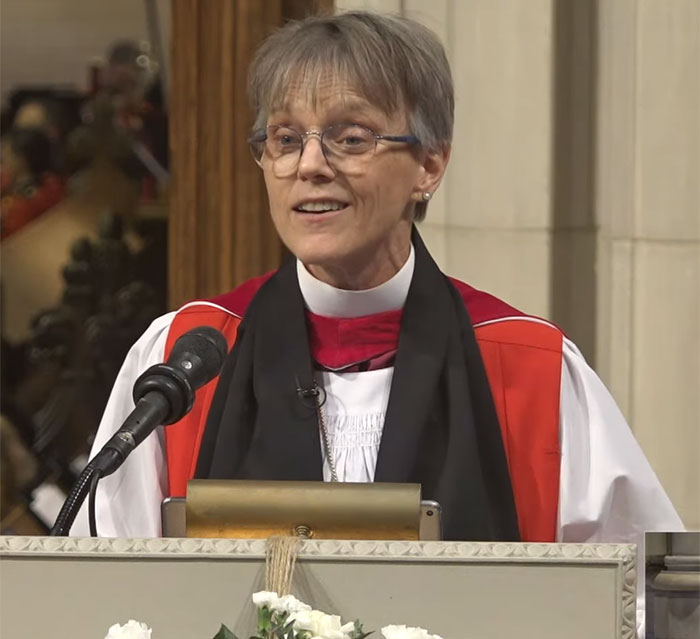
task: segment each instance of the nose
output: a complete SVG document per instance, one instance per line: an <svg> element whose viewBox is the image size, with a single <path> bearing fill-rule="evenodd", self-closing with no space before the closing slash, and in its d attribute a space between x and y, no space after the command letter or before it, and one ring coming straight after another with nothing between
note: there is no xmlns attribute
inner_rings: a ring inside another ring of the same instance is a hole
<svg viewBox="0 0 700 639"><path fill-rule="evenodd" d="M329 179L333 178L335 174L332 168L329 164L324 153L320 137L318 134L312 134L307 137L299 159L298 172L298 177L302 179L312 180L317 179Z"/></svg>

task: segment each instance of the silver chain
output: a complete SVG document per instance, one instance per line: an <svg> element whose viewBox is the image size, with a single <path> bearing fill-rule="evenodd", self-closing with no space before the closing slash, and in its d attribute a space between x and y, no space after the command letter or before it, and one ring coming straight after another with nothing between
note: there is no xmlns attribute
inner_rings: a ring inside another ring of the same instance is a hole
<svg viewBox="0 0 700 639"><path fill-rule="evenodd" d="M329 442L329 438L325 420L322 409L322 402L321 398L322 392L325 398L325 390L315 383L315 386L318 392L316 394L316 406L320 431L321 431L322 439L327 461L330 469L332 482L339 482L336 470L335 461L332 454Z"/></svg>

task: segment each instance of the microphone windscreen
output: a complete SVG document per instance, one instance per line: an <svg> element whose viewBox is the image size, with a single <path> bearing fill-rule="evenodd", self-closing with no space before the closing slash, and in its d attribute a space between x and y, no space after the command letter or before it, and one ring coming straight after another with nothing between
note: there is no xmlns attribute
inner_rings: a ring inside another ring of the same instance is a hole
<svg viewBox="0 0 700 639"><path fill-rule="evenodd" d="M189 331L177 339L173 347L167 364L180 369L188 378L190 382L195 389L200 387L218 375L221 370L228 351L228 346L225 338L219 331L209 326L200 326Z"/></svg>

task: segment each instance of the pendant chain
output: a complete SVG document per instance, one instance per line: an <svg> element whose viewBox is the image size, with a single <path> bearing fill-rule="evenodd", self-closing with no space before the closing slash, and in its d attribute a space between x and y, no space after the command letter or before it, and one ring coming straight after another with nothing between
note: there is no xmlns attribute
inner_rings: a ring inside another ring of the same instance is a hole
<svg viewBox="0 0 700 639"><path fill-rule="evenodd" d="M321 396L323 392L325 398L325 390L316 384L317 393L316 394L316 405L319 427L321 432L324 449L331 474L331 482L338 482L338 478L336 470L335 461L333 457L329 442L329 438L325 420L322 409L322 403Z"/></svg>

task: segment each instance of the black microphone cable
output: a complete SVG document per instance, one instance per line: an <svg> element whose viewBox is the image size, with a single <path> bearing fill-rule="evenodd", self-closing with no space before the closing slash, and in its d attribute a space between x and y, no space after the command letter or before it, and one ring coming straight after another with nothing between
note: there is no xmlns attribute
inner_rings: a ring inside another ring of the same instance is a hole
<svg viewBox="0 0 700 639"><path fill-rule="evenodd" d="M91 537L97 537L96 508L96 493L98 484L102 474L101 469L95 469L92 473L91 478L88 502L89 530Z"/></svg>

